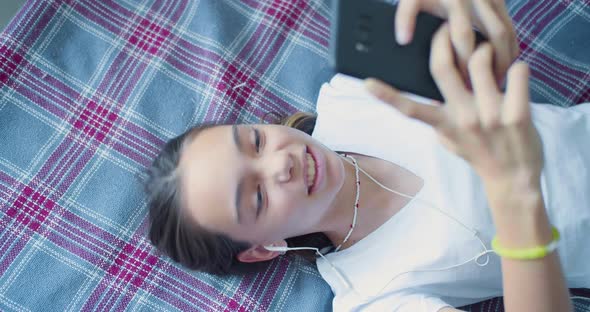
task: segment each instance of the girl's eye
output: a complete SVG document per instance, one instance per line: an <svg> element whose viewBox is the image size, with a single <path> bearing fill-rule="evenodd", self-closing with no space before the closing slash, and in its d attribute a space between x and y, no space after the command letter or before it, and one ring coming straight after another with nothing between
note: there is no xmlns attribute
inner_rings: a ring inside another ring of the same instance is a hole
<svg viewBox="0 0 590 312"><path fill-rule="evenodd" d="M262 209L263 199L263 197L260 185L258 185L257 190L257 206L256 215L256 219L258 219L258 217Z"/></svg>
<svg viewBox="0 0 590 312"><path fill-rule="evenodd" d="M255 142L256 152L259 153L260 149L260 133L257 128L256 130L255 128L254 132L255 136Z"/></svg>

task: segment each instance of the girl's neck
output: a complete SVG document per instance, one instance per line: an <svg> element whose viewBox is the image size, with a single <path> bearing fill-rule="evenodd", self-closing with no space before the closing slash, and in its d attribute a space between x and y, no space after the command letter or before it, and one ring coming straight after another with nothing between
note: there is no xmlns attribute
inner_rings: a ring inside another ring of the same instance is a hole
<svg viewBox="0 0 590 312"><path fill-rule="evenodd" d="M375 230L394 215L404 206L408 203L410 199L392 193L382 188L361 172L359 176L360 182L360 189L359 206L356 225L348 241L343 245L341 249L349 247ZM359 166L361 168L382 184L387 187L405 194L413 195L422 187L423 181L408 170L384 160L363 155L348 153L356 159ZM345 182L337 197L337 203L334 207L331 225L331 230L324 232L336 247L341 244L344 238L349 231L353 216L356 191L356 180L354 166L342 159L345 170Z"/></svg>

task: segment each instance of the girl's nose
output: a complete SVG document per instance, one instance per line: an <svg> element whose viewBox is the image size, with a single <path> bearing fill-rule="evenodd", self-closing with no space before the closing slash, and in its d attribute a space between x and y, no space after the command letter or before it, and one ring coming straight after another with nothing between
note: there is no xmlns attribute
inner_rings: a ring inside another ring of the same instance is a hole
<svg viewBox="0 0 590 312"><path fill-rule="evenodd" d="M276 181L282 183L289 182L292 177L294 164L294 160L292 155L286 152L280 154L273 158L273 163L271 164L273 172L274 177Z"/></svg>

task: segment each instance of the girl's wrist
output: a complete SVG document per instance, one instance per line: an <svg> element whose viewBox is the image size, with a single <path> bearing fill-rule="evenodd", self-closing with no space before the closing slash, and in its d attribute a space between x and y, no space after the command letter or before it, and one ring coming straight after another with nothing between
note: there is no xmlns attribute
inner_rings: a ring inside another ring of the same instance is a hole
<svg viewBox="0 0 590 312"><path fill-rule="evenodd" d="M516 204L520 205L531 206L538 204L538 200L542 200L542 192L540 182L540 173L526 170L515 171L509 174L498 174L492 177L488 177L482 176L482 181L490 204L496 204L491 207L493 210L498 209L504 209L503 206Z"/></svg>
<svg viewBox="0 0 590 312"><path fill-rule="evenodd" d="M505 248L529 248L535 246L545 245L551 242L553 238L551 229L551 225L544 209L536 208L528 209L528 215L521 214L511 215L504 211L493 213L494 222L496 229L496 234L501 245Z"/></svg>
<svg viewBox="0 0 590 312"><path fill-rule="evenodd" d="M543 198L540 183L522 183L522 181L515 181L500 183L487 184L487 193L492 215L496 229L498 240L504 248L528 248L528 247L548 244L552 239L552 233Z"/></svg>
<svg viewBox="0 0 590 312"><path fill-rule="evenodd" d="M540 210L545 211L540 180L507 179L503 180L497 180L489 181L484 180L484 186L492 214L498 217L505 217L514 218L523 217L528 218L539 212Z"/></svg>

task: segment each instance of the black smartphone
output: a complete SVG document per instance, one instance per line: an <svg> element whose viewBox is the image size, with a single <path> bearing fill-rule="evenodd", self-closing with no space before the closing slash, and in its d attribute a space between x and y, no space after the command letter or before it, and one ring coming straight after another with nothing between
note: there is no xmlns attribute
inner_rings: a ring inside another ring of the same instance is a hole
<svg viewBox="0 0 590 312"><path fill-rule="evenodd" d="M334 0L333 4L331 37L330 48L332 65L337 72L361 78L374 77L386 82L400 90L413 93L425 97L442 101L443 98L435 83L429 70L431 39L444 20L436 16L421 12L417 17L415 30L411 44L402 46L396 43L395 36L394 17L398 6L378 0ZM486 40L482 34L476 31L476 44Z"/></svg>

